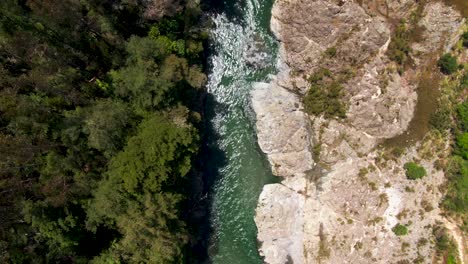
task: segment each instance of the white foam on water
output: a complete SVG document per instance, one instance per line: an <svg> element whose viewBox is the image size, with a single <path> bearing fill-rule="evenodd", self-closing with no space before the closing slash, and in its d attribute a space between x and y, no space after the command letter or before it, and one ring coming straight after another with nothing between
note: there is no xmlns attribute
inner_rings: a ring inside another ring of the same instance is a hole
<svg viewBox="0 0 468 264"><path fill-rule="evenodd" d="M269 61L274 66L276 62L276 49L273 38L266 34L267 30L261 27L259 12L265 12L264 8L258 0L246 0L241 21L232 21L224 14L219 14L213 17L214 27L211 32L211 42L213 53L209 59L210 71L208 77L207 90L213 97L215 102L213 106L216 114L210 121L218 137L216 144L226 156L226 162L218 171L219 177L214 184L212 195L213 200L211 220L213 231L210 258L213 263L237 263L241 264L262 263L257 251L256 228L253 218L258 197L264 184L268 183L273 177L263 155L259 150L256 141L253 125L253 121L248 113L250 91L255 81L265 81L272 72L264 71L250 67L246 55L254 43L254 36L261 41L265 41L266 46L270 48L269 52L255 57L259 60Z"/></svg>

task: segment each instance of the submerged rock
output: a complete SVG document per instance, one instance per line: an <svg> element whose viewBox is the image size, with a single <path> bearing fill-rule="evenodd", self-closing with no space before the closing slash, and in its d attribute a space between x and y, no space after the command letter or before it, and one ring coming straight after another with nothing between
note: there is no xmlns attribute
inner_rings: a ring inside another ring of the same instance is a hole
<svg viewBox="0 0 468 264"><path fill-rule="evenodd" d="M271 55L267 53L268 48L265 42L259 34L254 34L248 37L248 42L249 44L245 50L243 56L248 65L257 69L257 70L266 68L270 65L272 60Z"/></svg>

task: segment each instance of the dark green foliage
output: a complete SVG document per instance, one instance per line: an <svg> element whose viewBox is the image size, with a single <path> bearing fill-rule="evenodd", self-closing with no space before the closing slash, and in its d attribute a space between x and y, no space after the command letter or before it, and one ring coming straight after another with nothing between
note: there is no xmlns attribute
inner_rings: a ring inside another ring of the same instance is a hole
<svg viewBox="0 0 468 264"><path fill-rule="evenodd" d="M183 263L183 249L189 238L182 216L192 158L198 151L198 132L188 118L197 115L198 97L207 77L202 72L203 47L198 22L199 9L192 3L181 7L179 12L156 21L145 20L145 5L137 1L52 0L34 1L0 1L0 130L0 263L140 263Z"/></svg>
<svg viewBox="0 0 468 264"><path fill-rule="evenodd" d="M446 259L446 263L457 263L458 255L458 251L457 246L445 227L439 226L433 227L433 234L435 238L436 254L436 258Z"/></svg>
<svg viewBox="0 0 468 264"><path fill-rule="evenodd" d="M111 74L115 88L115 94L121 98L130 101L136 109L145 111L150 110L156 110L173 105L178 101L184 100L184 93L178 93L178 89L189 90L195 88L200 88L204 83L206 79L205 75L201 72L200 68L195 66L189 66L187 59L178 57L172 53L170 56L170 48L149 37L132 37L127 45L127 50L129 57L125 66L118 70L111 72ZM188 104L191 102L184 102Z"/></svg>
<svg viewBox="0 0 468 264"><path fill-rule="evenodd" d="M130 138L126 147L112 159L105 179L100 183L93 201L88 211L88 226L93 230L100 224L104 224L110 227L118 227L123 237L109 252L114 256L115 260L130 261L134 263L165 263L172 262L181 257L181 248L187 240L188 234L184 227L184 223L177 218L179 206L184 196L180 193L175 192L191 168L191 158L197 151L197 132L191 127L178 127L162 117L156 115L147 119L141 124L138 132L134 137Z"/></svg>
<svg viewBox="0 0 468 264"><path fill-rule="evenodd" d="M89 115L84 120L84 131L88 136L88 143L89 147L94 148L105 153L106 156L109 157L116 153L124 144L126 135L132 126L132 120L134 115L131 109L125 104L119 101L103 100L97 102L89 108Z"/></svg>
<svg viewBox="0 0 468 264"><path fill-rule="evenodd" d="M456 147L455 152L459 155L465 159L468 159L468 132L463 132L456 137Z"/></svg>
<svg viewBox="0 0 468 264"><path fill-rule="evenodd" d="M446 196L442 202L444 208L457 213L462 213L466 212L468 205L468 161L464 159L459 156L453 156L449 162L447 169L447 174L449 178L449 186L447 191Z"/></svg>
<svg viewBox="0 0 468 264"><path fill-rule="evenodd" d="M393 231L395 235L399 236L403 236L408 234L408 228L406 226L399 224L395 225L392 229L392 231Z"/></svg>
<svg viewBox="0 0 468 264"><path fill-rule="evenodd" d="M346 116L346 109L345 105L342 101L343 94L342 90L342 86L339 81L332 78L331 73L328 69L321 68L320 70L309 78L309 82L311 83L311 87L306 95L303 99L305 110L310 114L318 116L323 114L328 118L332 117L345 118Z"/></svg>
<svg viewBox="0 0 468 264"><path fill-rule="evenodd" d="M460 83L459 90L463 91L463 90L468 88L468 72L465 72L462 77L460 81Z"/></svg>
<svg viewBox="0 0 468 264"><path fill-rule="evenodd" d="M405 168L407 178L411 180L415 180L423 177L427 174L425 169L421 166L414 162L409 162L404 165L404 170Z"/></svg>
<svg viewBox="0 0 468 264"><path fill-rule="evenodd" d="M452 120L450 130L454 144L452 146L452 153L445 161L444 171L448 180L446 185L445 196L441 203L442 207L446 210L446 213L455 219L459 219L462 224L461 229L466 231L468 224L467 216L468 196L468 129L468 103L465 101L458 101L463 95L467 84L467 74L465 71L459 80L457 75L449 76L451 82L459 82L458 88L455 86L451 92L456 93L451 102L447 103L447 107L449 105L456 110L451 113L450 119Z"/></svg>
<svg viewBox="0 0 468 264"><path fill-rule="evenodd" d="M458 121L461 127L464 131L468 131L468 102L464 102L460 104L459 104L456 109L457 109L457 113Z"/></svg>
<svg viewBox="0 0 468 264"><path fill-rule="evenodd" d="M448 53L446 53L440 58L437 64L439 67L442 73L446 74L447 75L451 74L457 71L458 70L458 66L457 61L455 57Z"/></svg>
<svg viewBox="0 0 468 264"><path fill-rule="evenodd" d="M464 32L462 35L462 43L465 48L468 48L468 32Z"/></svg>

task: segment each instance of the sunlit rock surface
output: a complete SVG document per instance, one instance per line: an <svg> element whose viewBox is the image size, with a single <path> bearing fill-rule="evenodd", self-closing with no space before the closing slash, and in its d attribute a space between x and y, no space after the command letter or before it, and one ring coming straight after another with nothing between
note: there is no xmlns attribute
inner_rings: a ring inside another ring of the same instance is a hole
<svg viewBox="0 0 468 264"><path fill-rule="evenodd" d="M280 42L279 74L268 84L258 84L252 95L252 105L255 112L259 146L267 156L274 174L283 178L281 183L265 186L259 200L255 219L258 229L259 251L267 263L394 263L402 261L430 263L435 248L431 243L417 244L421 239L432 237L430 226L441 219L438 203L442 195L438 188L444 181L444 174L433 167L434 157L421 159L421 142L411 145L396 158L388 158L378 145L386 139L405 133L413 117L418 96L416 91L421 74L441 50L445 50L454 44L464 22L459 13L440 2L430 2L423 7L419 24L421 28L421 39L413 43L413 65L402 74L397 73L395 63L389 60L386 54L396 22L403 18L407 19L417 7L417 0L386 1L386 7L377 1L336 1L276 0L272 13L271 28ZM309 116L303 112L301 98L308 90L306 78L320 67L325 67L335 72L351 70L355 73L344 84L344 100L348 107L347 118L340 120ZM407 181L402 165L419 158L429 175L417 181ZM398 237L390 230L398 223L409 225L410 233L404 237ZM328 48L336 48L336 55L329 57L323 55ZM314 149L320 143L320 157L313 157Z"/></svg>

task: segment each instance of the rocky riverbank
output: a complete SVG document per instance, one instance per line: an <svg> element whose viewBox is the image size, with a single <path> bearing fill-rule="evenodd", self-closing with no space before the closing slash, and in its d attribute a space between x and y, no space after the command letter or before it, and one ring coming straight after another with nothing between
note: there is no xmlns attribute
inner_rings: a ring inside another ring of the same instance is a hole
<svg viewBox="0 0 468 264"><path fill-rule="evenodd" d="M386 1L386 5L378 4L384 1L277 0L273 8L271 27L280 44L280 72L270 83L260 83L252 93L252 105L256 115L256 125L259 145L268 158L274 174L282 178L281 183L266 185L260 195L255 219L258 229L259 250L266 263L395 263L402 260L411 263L431 263L435 245L426 242L432 235L431 227L442 221L437 205L442 195L438 188L444 181L443 172L433 167L437 151L424 149L429 144L442 154L447 143L431 135L402 142L401 146L379 147L388 139L406 133L412 133L410 124L418 101L417 90L427 72L433 71L433 62L441 52L450 49L461 33L464 20L456 10L437 1L423 3L414 0ZM305 114L302 100L310 85L307 79L322 69L326 69L342 82L343 90L343 101L347 109L345 119ZM395 37L395 32L402 18L410 22L417 36L411 40L410 62L402 66L390 59L388 49ZM417 160L426 169L428 176L416 181L407 180L403 167L405 162ZM407 225L410 233L402 238L390 230L397 224Z"/></svg>

